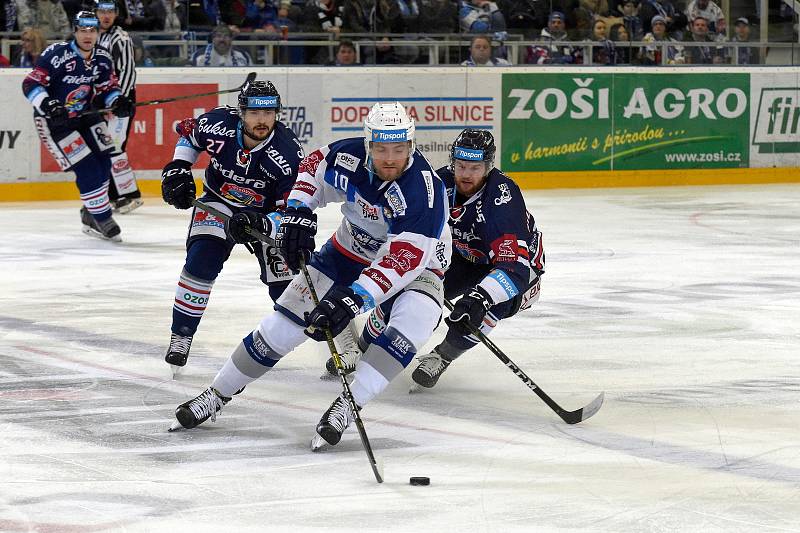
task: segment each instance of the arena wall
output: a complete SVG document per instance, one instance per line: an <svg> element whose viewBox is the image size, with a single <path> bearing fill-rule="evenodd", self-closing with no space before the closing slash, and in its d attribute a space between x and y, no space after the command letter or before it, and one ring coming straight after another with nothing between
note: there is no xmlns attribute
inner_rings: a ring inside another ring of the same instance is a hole
<svg viewBox="0 0 800 533"><path fill-rule="evenodd" d="M309 150L340 137L360 135L362 118L376 100L400 100L417 120L417 143L434 165L445 164L453 138L466 125L492 130L499 148L497 164L525 188L560 188L800 182L800 67L643 68L521 67L487 69L455 67L406 67L304 68L262 67L253 69L145 68L138 71L137 94L139 101L220 90L238 86L250 70L275 83L283 98L283 118ZM0 70L0 92L7 107L0 119L0 200L9 201L76 199L72 174L62 173L42 147L34 130L31 107L21 93L23 69ZM236 93L138 107L128 152L145 194L158 195L160 170L171 158L176 138L175 122L217 105L234 104ZM203 156L195 168L198 180L207 161Z"/></svg>

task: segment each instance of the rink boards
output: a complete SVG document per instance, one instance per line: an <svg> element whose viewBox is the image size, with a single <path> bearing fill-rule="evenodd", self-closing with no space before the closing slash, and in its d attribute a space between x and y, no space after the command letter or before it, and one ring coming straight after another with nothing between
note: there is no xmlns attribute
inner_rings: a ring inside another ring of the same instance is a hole
<svg viewBox="0 0 800 533"><path fill-rule="evenodd" d="M196 68L138 69L137 98L141 101L238 87L251 69L277 86L284 104L282 120L293 129L308 150L338 138L361 135L363 119L374 101L401 101L417 121L417 144L434 165L446 164L452 140L466 126L491 130L499 147L497 163L524 188L601 187L796 182L800 179L800 67L645 68L516 67L488 69L457 67L361 67L355 68L257 67L208 69ZM75 196L72 174L59 172L54 160L42 148L33 126L31 108L20 91L25 69L0 71L0 88L8 104L0 120L0 198L7 201L69 199ZM134 119L128 152L145 194L158 194L160 170L171 159L176 138L175 121L236 100L236 93L140 107ZM198 179L208 160L201 157L195 175Z"/></svg>

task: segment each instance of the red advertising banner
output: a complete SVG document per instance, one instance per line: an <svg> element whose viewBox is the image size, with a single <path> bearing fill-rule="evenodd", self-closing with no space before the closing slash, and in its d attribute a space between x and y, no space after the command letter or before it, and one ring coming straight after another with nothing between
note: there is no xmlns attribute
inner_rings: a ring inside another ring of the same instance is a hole
<svg viewBox="0 0 800 533"><path fill-rule="evenodd" d="M218 96L214 95L149 106L137 107L127 146L127 151L133 170L159 170L172 159L174 148L178 138L175 129L175 124L183 119L196 116L219 105ZM155 84L136 84L137 100L141 102L154 99L210 92L219 90L218 84L184 84L159 83ZM59 172L60 168L46 149L41 146L41 172ZM203 153L194 168L205 168L208 164L208 156Z"/></svg>

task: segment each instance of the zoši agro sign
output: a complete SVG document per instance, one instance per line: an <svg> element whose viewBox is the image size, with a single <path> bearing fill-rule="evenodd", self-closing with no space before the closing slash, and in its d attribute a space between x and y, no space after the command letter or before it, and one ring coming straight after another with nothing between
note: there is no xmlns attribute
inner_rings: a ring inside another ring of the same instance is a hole
<svg viewBox="0 0 800 533"><path fill-rule="evenodd" d="M519 73L503 75L502 124L503 169L510 172L564 170L631 170L638 169L747 167L749 155L749 78L747 74L653 74L641 73L576 75L572 74Z"/></svg>

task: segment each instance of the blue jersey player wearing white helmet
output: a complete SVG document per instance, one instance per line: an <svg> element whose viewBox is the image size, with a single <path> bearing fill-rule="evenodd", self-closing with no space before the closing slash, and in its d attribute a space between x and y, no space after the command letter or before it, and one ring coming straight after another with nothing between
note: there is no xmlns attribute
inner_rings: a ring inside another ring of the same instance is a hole
<svg viewBox="0 0 800 533"><path fill-rule="evenodd" d="M308 269L318 294L323 296L318 306L313 306L303 274L298 274L275 304L275 312L265 317L256 328L243 339L205 392L176 408L177 423L172 427L192 428L215 415L238 391L273 368L282 358L310 337L323 341L323 328L329 328L334 336L343 331L355 316L379 308L387 326L367 347L354 372L351 388L356 404L361 408L385 389L428 340L440 318L443 299L443 276L451 257L451 242L445 186L423 155L414 146L414 123L400 103L379 103L374 105L365 121L365 136L337 141L312 152L301 162L299 176L290 194L278 234L279 248L290 269L298 270L301 260L308 260ZM339 395L321 418L313 445L336 444L353 419L347 400ZM335 234L314 254L317 220L313 210L332 202L342 202L343 219Z"/></svg>
<svg viewBox="0 0 800 533"><path fill-rule="evenodd" d="M540 277L544 274L545 259L541 235L532 216L527 210L520 189L511 179L494 166L496 148L492 134L488 131L466 128L457 136L451 149L450 164L436 171L446 185L450 211L449 223L453 239L453 256L444 281L445 297L449 300L457 299L453 310L445 319L448 329L445 339L429 353L420 356L418 365L412 374L412 379L419 387L432 388L452 362L480 341L472 333L473 328L488 335L499 321L529 307L539 299ZM367 321L358 343L363 348L387 326L379 308L374 310ZM354 370L360 351L353 350L345 353L343 360L346 372ZM336 373L330 358L327 365L328 372Z"/></svg>

